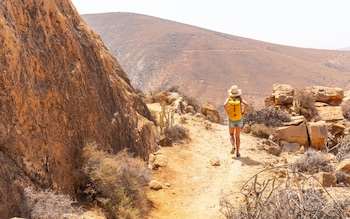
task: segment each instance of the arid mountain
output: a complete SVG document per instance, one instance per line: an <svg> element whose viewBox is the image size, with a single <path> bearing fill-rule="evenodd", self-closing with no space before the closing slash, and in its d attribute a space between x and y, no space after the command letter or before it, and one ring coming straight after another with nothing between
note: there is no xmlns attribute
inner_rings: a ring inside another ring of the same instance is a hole
<svg viewBox="0 0 350 219"><path fill-rule="evenodd" d="M350 51L334 51L310 49L282 46L212 31L197 27L144 15L117 12L119 13L91 14L83 15L84 19L91 28L98 32L108 48L116 57L128 76L134 88L139 89L146 94L157 89L168 89L174 86L178 86L180 91L189 96L197 98L203 103L210 102L220 108L231 85L235 84L242 88L244 97L257 106L263 103L265 98L271 94L271 88L274 83L284 83L292 85L296 89L304 86L317 85L342 88L346 90L350 88Z"/></svg>
<svg viewBox="0 0 350 219"><path fill-rule="evenodd" d="M74 197L84 182L81 175L82 151L87 144L96 142L103 150L115 153L124 148L128 148L145 159L157 144L155 138L152 134L153 123L147 107L135 93L126 75L113 55L107 50L99 36L88 27L72 5L70 0L13 0L0 2L0 64L0 108L0 218L10 218L16 216L27 217L27 208L23 189L28 186L45 189L50 188L59 190Z"/></svg>

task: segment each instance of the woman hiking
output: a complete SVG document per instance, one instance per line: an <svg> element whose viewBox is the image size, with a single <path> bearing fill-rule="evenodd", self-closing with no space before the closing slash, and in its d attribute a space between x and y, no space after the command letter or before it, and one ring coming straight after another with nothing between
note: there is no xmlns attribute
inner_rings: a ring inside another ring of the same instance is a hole
<svg viewBox="0 0 350 219"><path fill-rule="evenodd" d="M240 158L240 152L239 154L240 146L240 135L241 129L243 126L243 115L247 112L248 108L248 103L244 100L242 99L241 94L241 90L235 85L234 85L228 90L229 94L229 97L225 100L224 104L224 108L227 114L229 119L228 122L229 128L230 140L232 147L231 154L234 154L236 149L236 156ZM244 105L243 110L242 109L242 105Z"/></svg>

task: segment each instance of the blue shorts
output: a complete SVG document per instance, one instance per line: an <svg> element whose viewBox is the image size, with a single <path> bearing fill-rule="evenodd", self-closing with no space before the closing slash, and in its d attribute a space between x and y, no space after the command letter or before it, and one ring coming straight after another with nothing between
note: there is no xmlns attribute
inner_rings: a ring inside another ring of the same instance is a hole
<svg viewBox="0 0 350 219"><path fill-rule="evenodd" d="M242 128L243 126L243 117L242 119L234 121L230 120L229 121L229 128L233 128L238 127Z"/></svg>

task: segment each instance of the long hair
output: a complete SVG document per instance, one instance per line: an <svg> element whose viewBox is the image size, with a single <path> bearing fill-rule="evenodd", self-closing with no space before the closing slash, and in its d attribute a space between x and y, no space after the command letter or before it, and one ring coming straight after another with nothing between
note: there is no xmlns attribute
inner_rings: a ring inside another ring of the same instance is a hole
<svg viewBox="0 0 350 219"><path fill-rule="evenodd" d="M229 99L233 98L231 99L235 98L238 98L240 102L242 102L242 98L240 94L239 96L233 97L229 96Z"/></svg>

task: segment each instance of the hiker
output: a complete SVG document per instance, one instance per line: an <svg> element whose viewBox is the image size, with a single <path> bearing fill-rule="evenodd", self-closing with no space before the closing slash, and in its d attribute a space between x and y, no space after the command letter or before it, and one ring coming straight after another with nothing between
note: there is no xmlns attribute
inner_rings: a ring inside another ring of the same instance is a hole
<svg viewBox="0 0 350 219"><path fill-rule="evenodd" d="M236 156L240 158L240 152L239 154L240 146L240 135L241 129L243 126L243 115L247 112L248 108L248 103L244 100L242 99L241 94L241 90L235 85L234 85L228 90L229 94L229 98L226 99L224 103L224 108L229 118L229 123L228 121L229 129L230 139L232 147L231 152L229 153L234 154L236 149ZM244 107L242 109L242 105L243 103Z"/></svg>

